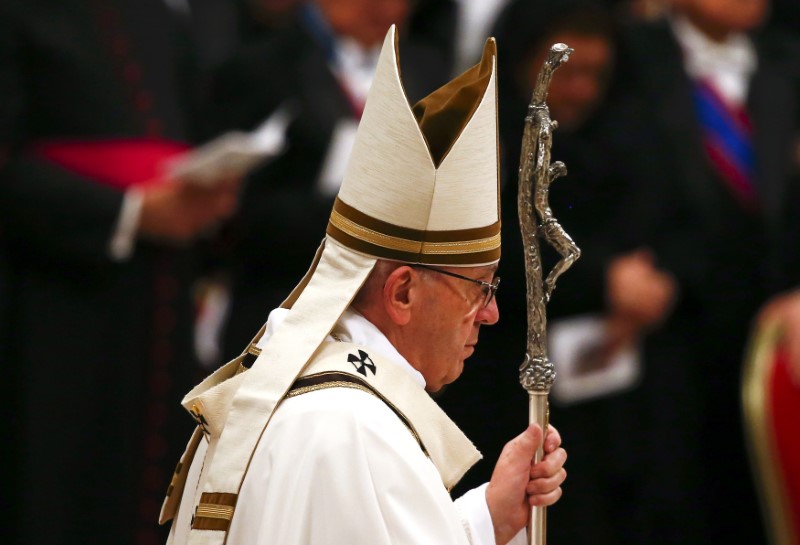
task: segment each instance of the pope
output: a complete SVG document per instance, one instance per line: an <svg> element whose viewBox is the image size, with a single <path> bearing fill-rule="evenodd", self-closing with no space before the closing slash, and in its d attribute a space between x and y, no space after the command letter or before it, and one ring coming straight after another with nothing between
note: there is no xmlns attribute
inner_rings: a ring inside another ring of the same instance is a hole
<svg viewBox="0 0 800 545"><path fill-rule="evenodd" d="M173 477L160 521L173 520L169 543L288 545L307 543L362 544L486 544L525 543L530 505L551 505L560 498L566 456L557 430L530 426L505 446L489 482L453 501L448 492L481 455L428 394L457 379L478 341L481 327L495 324L500 319L496 299L500 243L495 42L489 39L479 63L414 105L408 105L399 70L394 26L386 37L345 177L331 212L326 234L308 272L241 355L214 373L185 397L183 404L199 424ZM535 450L543 444L545 456L534 464ZM289 225L286 232L264 235L291 236Z"/></svg>

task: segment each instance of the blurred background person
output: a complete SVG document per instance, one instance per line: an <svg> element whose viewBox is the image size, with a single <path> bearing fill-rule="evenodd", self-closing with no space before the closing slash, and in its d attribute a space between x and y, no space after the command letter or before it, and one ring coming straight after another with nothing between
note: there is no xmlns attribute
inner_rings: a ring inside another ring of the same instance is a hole
<svg viewBox="0 0 800 545"><path fill-rule="evenodd" d="M454 62L453 69L455 73L460 73L474 63L480 56L482 44L490 34L499 14L510 0L485 0L481 2L476 2L468 0L455 0L457 8L456 19L456 28L454 38Z"/></svg>
<svg viewBox="0 0 800 545"><path fill-rule="evenodd" d="M504 9L512 1L508 0L484 0L480 1L462 0L415 0L407 27L407 33L420 43L431 46L440 51L452 73L457 74L479 59L482 45L488 37L492 36L499 18ZM665 11L664 0L598 0L599 3L609 8L617 19L650 19L658 16ZM528 0L532 4L543 4L543 0Z"/></svg>
<svg viewBox="0 0 800 545"><path fill-rule="evenodd" d="M252 130L277 111L287 111L291 119L285 132L285 152L249 176L243 195L241 210L227 228L231 297L223 339L223 354L226 359L238 355L263 323L263 309L277 307L292 289L295 279L305 272L308 262L318 246L343 174L382 42L390 25L397 23L402 41L408 40L403 34L410 7L409 0L320 0L299 4L292 23L266 40L240 51L216 73L214 91L216 130ZM404 83L410 100L416 101L448 78L447 69L435 50L408 42L401 45ZM284 233L284 236L267 236L267 233Z"/></svg>
<svg viewBox="0 0 800 545"><path fill-rule="evenodd" d="M456 76L479 60L485 40L491 35L491 31L498 15L509 0L486 0L479 2L464 0L415 0L407 25L407 32L417 42L437 49L445 61L450 73Z"/></svg>
<svg viewBox="0 0 800 545"><path fill-rule="evenodd" d="M161 544L166 534L156 524L161 501L191 421L178 403L201 374L192 352L193 282L198 272L195 243L234 211L237 195L236 180L223 181L212 188L166 177L161 163L186 151L192 140L198 70L214 60L195 57L193 23L212 21L187 3L138 0L60 2L3 0L0 4L0 258L2 273L0 333L4 368L11 372L12 422L7 448L12 449L13 486L4 489L4 510L11 520L3 529L12 534L6 542L49 544ZM228 29L211 30L205 48Z"/></svg>
<svg viewBox="0 0 800 545"><path fill-rule="evenodd" d="M700 448L681 464L694 465L695 487L683 492L699 499L702 521L695 538L697 543L726 542L765 543L765 537L747 464L740 412L739 387L744 348L753 321L760 307L773 295L798 284L800 277L796 262L797 227L798 163L796 152L798 133L798 63L800 56L795 40L764 25L770 9L768 0L672 0L667 19L633 27L627 35L625 67L631 88L648 103L655 114L648 129L662 144L648 152L661 155L668 168L642 174L647 183L679 196L679 206L695 219L689 226L691 237L702 244L688 247L683 260L695 261L702 274L679 280L680 300L672 321L684 324L685 334L676 340L692 349L687 359L668 361L658 384L681 395L688 413L673 425L695 428ZM658 255L668 269L678 261L669 256Z"/></svg>
<svg viewBox="0 0 800 545"><path fill-rule="evenodd" d="M238 13L237 22L239 45L246 45L267 39L272 33L292 24L295 9L303 0L236 0L236 4Z"/></svg>

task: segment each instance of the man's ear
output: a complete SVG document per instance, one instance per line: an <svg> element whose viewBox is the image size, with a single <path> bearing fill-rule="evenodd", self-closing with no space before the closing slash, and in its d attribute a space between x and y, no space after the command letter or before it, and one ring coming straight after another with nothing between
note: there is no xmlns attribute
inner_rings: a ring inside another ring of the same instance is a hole
<svg viewBox="0 0 800 545"><path fill-rule="evenodd" d="M411 320L411 310L412 292L418 288L420 279L418 274L411 266L401 266L392 271L387 278L383 288L383 302L385 311L391 320L398 325L405 325Z"/></svg>

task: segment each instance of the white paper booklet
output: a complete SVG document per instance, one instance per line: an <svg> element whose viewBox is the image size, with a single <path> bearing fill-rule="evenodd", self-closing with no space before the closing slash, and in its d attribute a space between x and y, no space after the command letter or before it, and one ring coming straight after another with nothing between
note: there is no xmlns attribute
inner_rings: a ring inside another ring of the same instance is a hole
<svg viewBox="0 0 800 545"><path fill-rule="evenodd" d="M351 119L342 119L335 126L317 182L317 189L323 196L334 197L338 192L344 177L350 156L355 143L358 126L358 121Z"/></svg>
<svg viewBox="0 0 800 545"><path fill-rule="evenodd" d="M233 131L225 133L178 158L168 162L165 166L168 174L172 177L203 185L212 185L228 177L242 177L261 163L282 153L286 144L286 131L294 115L291 106L284 105L271 114L268 119L251 132Z"/></svg>
<svg viewBox="0 0 800 545"><path fill-rule="evenodd" d="M572 318L551 321L548 331L548 357L554 364L557 375L551 391L554 401L563 405L571 404L617 393L633 388L637 383L641 373L640 351L637 346L630 345L621 348L610 356L602 354L606 336L606 328L602 315L583 315Z"/></svg>

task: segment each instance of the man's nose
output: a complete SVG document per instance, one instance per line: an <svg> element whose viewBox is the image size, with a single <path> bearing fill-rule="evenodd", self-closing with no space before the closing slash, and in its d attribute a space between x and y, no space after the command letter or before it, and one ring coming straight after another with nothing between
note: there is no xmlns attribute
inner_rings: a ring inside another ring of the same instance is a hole
<svg viewBox="0 0 800 545"><path fill-rule="evenodd" d="M499 318L499 308L497 302L497 298L494 296L488 305L481 308L476 315L476 322L482 325L492 325L498 322Z"/></svg>

